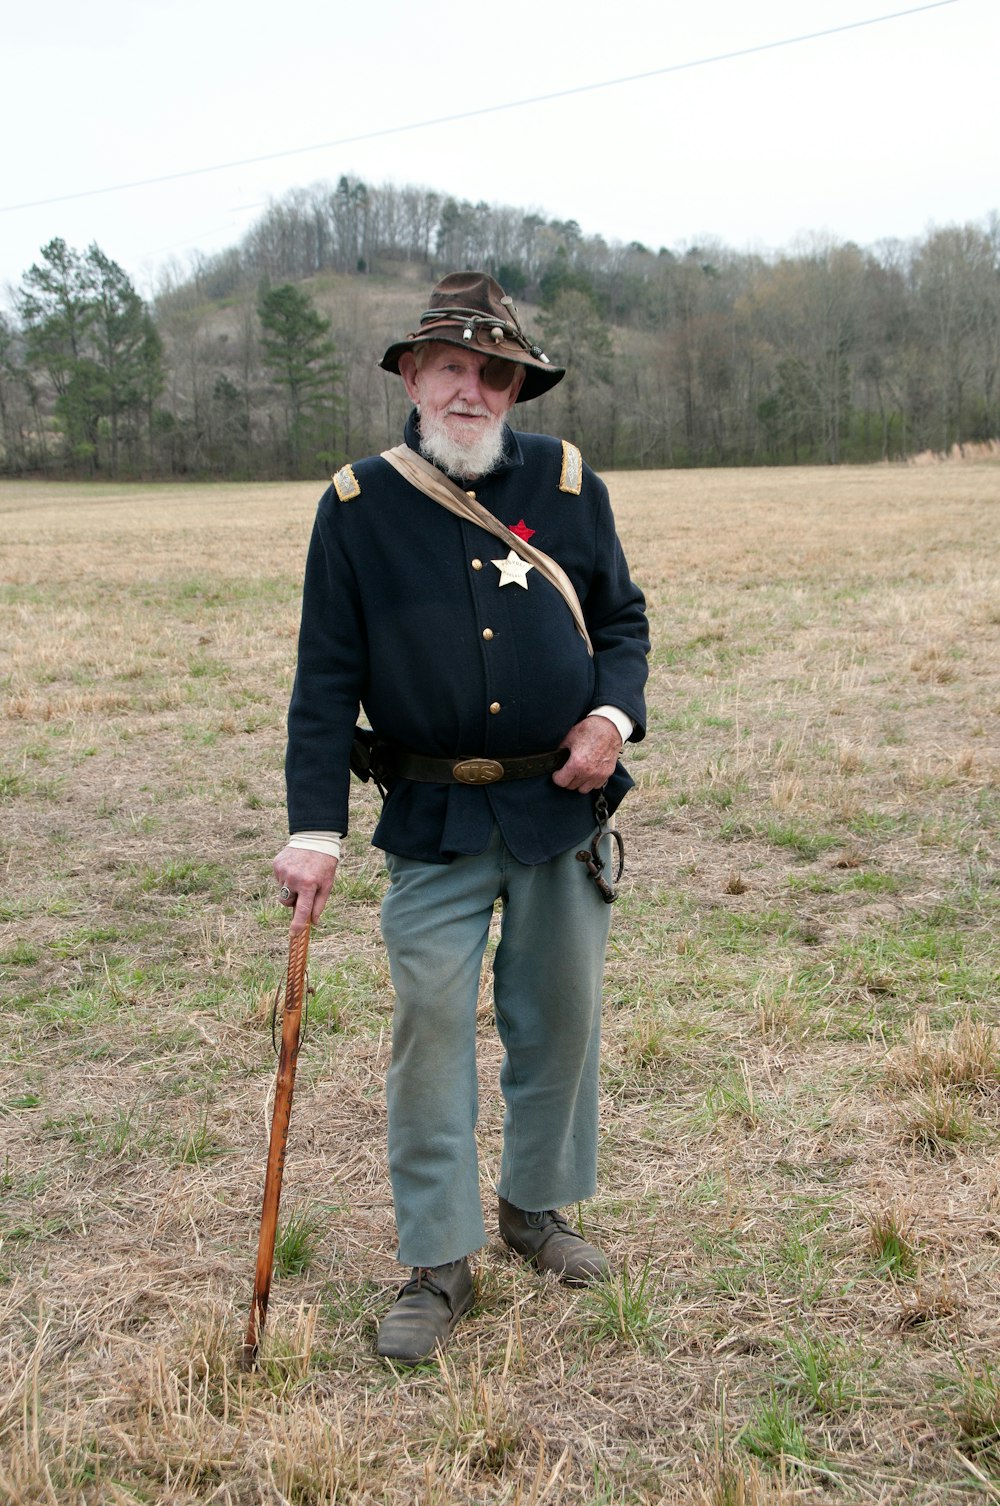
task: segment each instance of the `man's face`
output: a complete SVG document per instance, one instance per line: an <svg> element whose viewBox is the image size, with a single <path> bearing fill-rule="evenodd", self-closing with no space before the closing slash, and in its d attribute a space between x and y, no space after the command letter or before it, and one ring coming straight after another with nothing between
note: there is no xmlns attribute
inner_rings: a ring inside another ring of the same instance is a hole
<svg viewBox="0 0 1000 1506"><path fill-rule="evenodd" d="M403 352L398 367L408 393L420 412L421 452L454 478L468 480L487 475L497 467L503 454L503 419L514 403L524 378L524 369L516 363L500 363L482 353L443 342L433 342L423 347L419 364L413 352ZM506 386L498 385L497 378L506 375L509 369L511 379Z"/></svg>
<svg viewBox="0 0 1000 1506"><path fill-rule="evenodd" d="M481 375L490 357L481 353L442 342L428 344L419 369L411 351L400 356L399 369L409 395L420 411L422 432L441 429L460 450L475 450L486 432L494 431L514 404L524 378L523 368L514 364L511 384L502 389L486 384Z"/></svg>

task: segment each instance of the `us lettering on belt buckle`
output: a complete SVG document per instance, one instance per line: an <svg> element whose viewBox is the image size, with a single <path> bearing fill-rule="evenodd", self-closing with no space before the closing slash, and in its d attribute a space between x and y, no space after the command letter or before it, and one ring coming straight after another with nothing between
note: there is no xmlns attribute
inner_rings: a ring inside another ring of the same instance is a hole
<svg viewBox="0 0 1000 1506"><path fill-rule="evenodd" d="M491 784L502 779L504 770L502 764L495 760L483 758L473 758L460 761L453 766L453 777L459 782L470 785L480 785Z"/></svg>

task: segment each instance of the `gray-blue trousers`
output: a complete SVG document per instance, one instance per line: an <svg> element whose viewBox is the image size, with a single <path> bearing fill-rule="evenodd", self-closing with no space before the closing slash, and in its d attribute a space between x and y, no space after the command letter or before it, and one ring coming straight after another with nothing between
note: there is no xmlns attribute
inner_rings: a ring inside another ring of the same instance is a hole
<svg viewBox="0 0 1000 1506"><path fill-rule="evenodd" d="M571 1204L594 1194L596 1181L601 982L609 927L609 910L573 849L546 863L529 867L512 858L496 830L483 854L459 857L447 864L430 864L386 854L391 886L382 904L382 925L396 998L391 1061L387 1085L389 1160L401 1261L408 1266L434 1266L465 1256L486 1242L475 1135L477 1116L476 1009L481 971L495 900L503 900L501 935L493 964L496 1025L505 1053L499 1079L506 1106L498 1194L519 1208L535 1211Z"/></svg>

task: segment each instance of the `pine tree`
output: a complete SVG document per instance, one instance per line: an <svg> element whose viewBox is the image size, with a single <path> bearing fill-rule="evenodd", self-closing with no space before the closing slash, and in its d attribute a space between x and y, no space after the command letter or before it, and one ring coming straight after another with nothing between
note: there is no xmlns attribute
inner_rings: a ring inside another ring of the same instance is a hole
<svg viewBox="0 0 1000 1506"><path fill-rule="evenodd" d="M25 357L27 368L47 381L57 420L65 437L66 459L73 468L98 469L102 463L102 444L111 475L118 474L122 436L129 422L136 433L138 420L162 386L162 345L142 301L124 271L93 243L84 256L56 238L42 249L41 259L26 272L17 302L24 329Z"/></svg>
<svg viewBox="0 0 1000 1506"><path fill-rule="evenodd" d="M299 474L302 467L312 456L328 458L333 452L333 424L338 405L336 389L341 371L335 359L335 347L328 335L331 321L319 314L306 294L290 283L261 292L258 309L263 334L261 354L274 382L286 395L286 434L289 461L293 474Z"/></svg>

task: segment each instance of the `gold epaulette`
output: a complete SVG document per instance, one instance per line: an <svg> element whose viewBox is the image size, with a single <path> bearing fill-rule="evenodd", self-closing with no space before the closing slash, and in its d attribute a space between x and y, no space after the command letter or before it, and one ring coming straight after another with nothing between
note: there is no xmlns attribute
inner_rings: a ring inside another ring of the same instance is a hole
<svg viewBox="0 0 1000 1506"><path fill-rule="evenodd" d="M562 464L559 488L561 492L577 495L581 494L583 475L583 464L581 452L577 447L563 439L562 444Z"/></svg>
<svg viewBox="0 0 1000 1506"><path fill-rule="evenodd" d="M351 465L347 464L340 468L332 477L332 482L339 500L343 502L355 499L361 495L361 488Z"/></svg>

